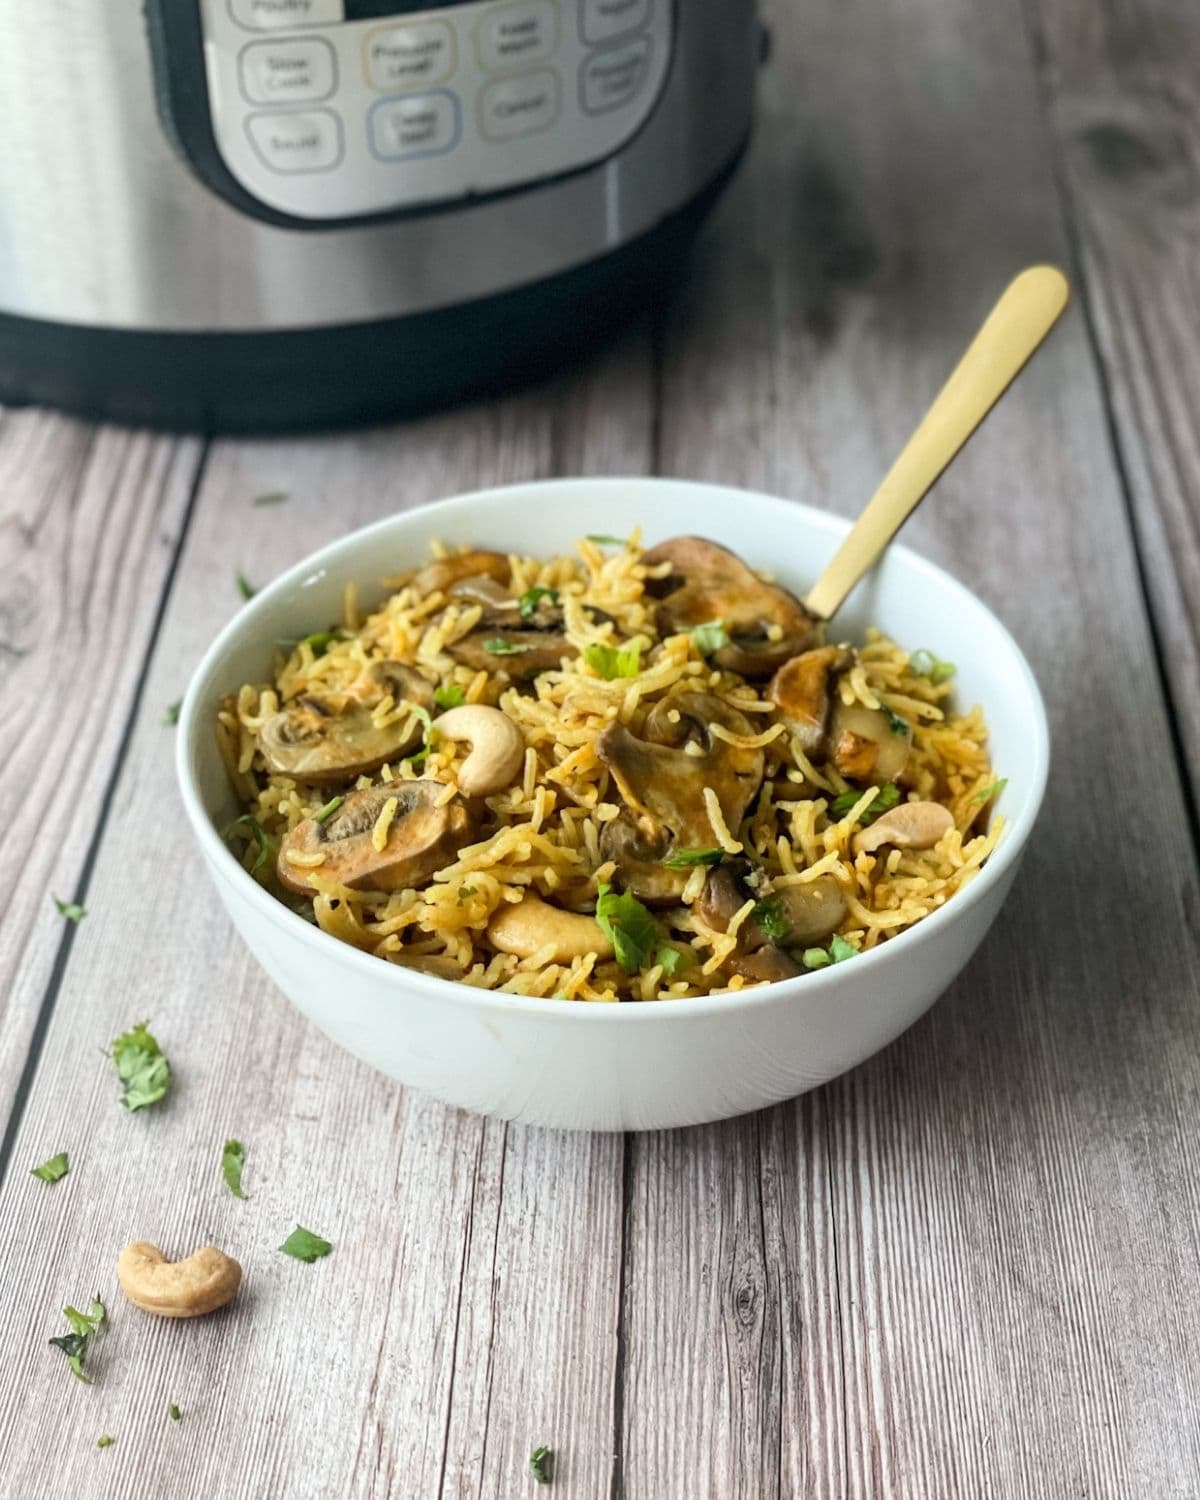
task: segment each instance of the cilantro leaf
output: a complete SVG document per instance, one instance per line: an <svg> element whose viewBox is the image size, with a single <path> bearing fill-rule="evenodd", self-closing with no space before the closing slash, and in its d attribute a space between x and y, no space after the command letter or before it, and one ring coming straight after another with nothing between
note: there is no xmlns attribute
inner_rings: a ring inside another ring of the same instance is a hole
<svg viewBox="0 0 1200 1500"><path fill-rule="evenodd" d="M103 1434L97 1440L97 1448L104 1449L112 1445L116 1441L111 1435Z"/></svg>
<svg viewBox="0 0 1200 1500"><path fill-rule="evenodd" d="M858 818L858 824L865 826L873 822L884 812L896 806L900 799L900 792L896 783L886 783L877 789L877 793L874 799ZM864 795L864 791L852 788L834 799L830 807L830 812L836 820L845 817Z"/></svg>
<svg viewBox="0 0 1200 1500"><path fill-rule="evenodd" d="M43 1182L56 1182L69 1173L69 1165L68 1154L65 1150L51 1157L41 1164L31 1169L31 1174Z"/></svg>
<svg viewBox="0 0 1200 1500"><path fill-rule="evenodd" d="M756 903L751 913L751 919L770 942L782 942L790 935L791 925L787 918L781 897L776 895L765 898Z"/></svg>
<svg viewBox="0 0 1200 1500"><path fill-rule="evenodd" d="M178 1421L182 1415L181 1410L177 1404L171 1403L168 1407L168 1415L171 1420Z"/></svg>
<svg viewBox="0 0 1200 1500"><path fill-rule="evenodd" d="M158 1102L167 1092L171 1081L170 1066L156 1039L147 1031L147 1022L140 1022L113 1042L111 1056L124 1088L120 1101L127 1110L134 1112Z"/></svg>
<svg viewBox="0 0 1200 1500"><path fill-rule="evenodd" d="M941 660L932 652L923 648L911 653L908 666L917 674L925 677L935 685L948 680L956 674L955 663Z"/></svg>
<svg viewBox="0 0 1200 1500"><path fill-rule="evenodd" d="M894 734L907 736L910 731L910 726L907 721L884 704L883 710L887 717L890 730Z"/></svg>
<svg viewBox="0 0 1200 1500"><path fill-rule="evenodd" d="M288 492L276 491L262 494L254 498L251 503L256 508L271 506L284 502L289 499Z"/></svg>
<svg viewBox="0 0 1200 1500"><path fill-rule="evenodd" d="M530 1454L529 1463L530 1469L534 1479L540 1485L548 1485L552 1482L554 1453L548 1446L543 1444L535 1448Z"/></svg>
<svg viewBox="0 0 1200 1500"><path fill-rule="evenodd" d="M833 961L829 953L821 948L815 947L804 950L802 954L802 962L806 968L813 970L830 965Z"/></svg>
<svg viewBox="0 0 1200 1500"><path fill-rule="evenodd" d="M600 926L613 945L617 961L628 974L636 973L645 966L658 941L658 929L648 909L631 893L616 893L609 884L599 885L595 916Z"/></svg>
<svg viewBox="0 0 1200 1500"><path fill-rule="evenodd" d="M335 628L325 631L315 632L296 642L299 646L308 645L318 658L324 655L330 644L350 639L350 633L340 628Z"/></svg>
<svg viewBox="0 0 1200 1500"><path fill-rule="evenodd" d="M238 570L235 574L235 581L237 589L244 601L248 601L254 597L256 590L248 581L242 571Z"/></svg>
<svg viewBox="0 0 1200 1500"><path fill-rule="evenodd" d="M434 692L435 706L444 711L463 705L466 701L464 689L456 683L438 685Z"/></svg>
<svg viewBox="0 0 1200 1500"><path fill-rule="evenodd" d="M978 792L969 799L969 805L981 805L999 796L1008 783L1008 778L1000 778Z"/></svg>
<svg viewBox="0 0 1200 1500"><path fill-rule="evenodd" d="M330 1242L301 1226L297 1225L280 1247L280 1251L296 1259L309 1264L329 1254L333 1247Z"/></svg>
<svg viewBox="0 0 1200 1500"><path fill-rule="evenodd" d="M664 976L668 978L674 978L685 961L685 955L680 949L668 944L663 944L656 951L654 962L662 968Z"/></svg>
<svg viewBox="0 0 1200 1500"><path fill-rule="evenodd" d="M714 866L720 863L724 856L724 851L716 847L711 848L687 848L675 850L663 859L662 863L665 868L675 870L689 869L698 866Z"/></svg>
<svg viewBox="0 0 1200 1500"><path fill-rule="evenodd" d="M52 897L59 914L67 920L77 924L87 915L86 908L80 905L63 901L56 897Z"/></svg>
<svg viewBox="0 0 1200 1500"><path fill-rule="evenodd" d="M606 534L588 534L585 539L599 546L615 546L626 547L630 545L630 539Z"/></svg>
<svg viewBox="0 0 1200 1500"><path fill-rule="evenodd" d="M258 847L258 851L249 873L254 876L269 858L271 848L270 841L265 831L256 819L251 814L244 814L232 822L225 836L244 825L248 827Z"/></svg>
<svg viewBox="0 0 1200 1500"><path fill-rule="evenodd" d="M76 1378L86 1384L92 1384L91 1377L84 1371L83 1364L90 1338L106 1319L106 1310L98 1295L91 1302L87 1315L70 1306L64 1309L64 1315L71 1326L73 1333L50 1338L49 1343L58 1348L67 1356L69 1367Z"/></svg>
<svg viewBox="0 0 1200 1500"><path fill-rule="evenodd" d="M239 1199L245 1199L247 1195L243 1192L241 1182L245 1159L245 1151L241 1143L233 1138L225 1142L222 1153L222 1175L232 1194Z"/></svg>
<svg viewBox="0 0 1200 1500"><path fill-rule="evenodd" d="M635 643L618 648L604 643L592 643L585 647L582 654L586 664L605 680L636 677L640 669L640 644Z"/></svg>
<svg viewBox="0 0 1200 1500"><path fill-rule="evenodd" d="M529 644L512 643L501 637L496 637L483 642L484 649L492 655L503 656L522 654L533 649Z"/></svg>
<svg viewBox="0 0 1200 1500"><path fill-rule="evenodd" d="M700 655L707 657L730 644L730 636L723 620L717 620L698 625L689 630L688 634Z"/></svg>
<svg viewBox="0 0 1200 1500"><path fill-rule="evenodd" d="M518 599L518 610L522 619L530 619L535 613L542 598L548 598L551 605L556 606L560 603L560 596L558 591L552 588L533 586L525 591Z"/></svg>
<svg viewBox="0 0 1200 1500"><path fill-rule="evenodd" d="M163 716L162 722L163 726L171 727L176 725L179 719L182 702L182 698L167 706Z"/></svg>
<svg viewBox="0 0 1200 1500"><path fill-rule="evenodd" d="M314 821L318 824L323 824L342 806L345 800L344 796L338 795L329 800L314 816Z"/></svg>
<svg viewBox="0 0 1200 1500"><path fill-rule="evenodd" d="M836 934L831 941L829 950L831 961L835 964L859 956L859 950L844 938Z"/></svg>

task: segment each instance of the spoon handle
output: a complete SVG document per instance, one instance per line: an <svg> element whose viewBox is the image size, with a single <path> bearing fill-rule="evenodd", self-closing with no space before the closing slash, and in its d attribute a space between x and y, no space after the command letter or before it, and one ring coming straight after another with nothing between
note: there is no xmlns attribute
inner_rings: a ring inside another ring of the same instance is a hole
<svg viewBox="0 0 1200 1500"><path fill-rule="evenodd" d="M1007 287L962 358L805 601L807 610L818 619L829 620L982 422L1053 327L1068 302L1069 285L1062 271L1044 264L1024 270Z"/></svg>

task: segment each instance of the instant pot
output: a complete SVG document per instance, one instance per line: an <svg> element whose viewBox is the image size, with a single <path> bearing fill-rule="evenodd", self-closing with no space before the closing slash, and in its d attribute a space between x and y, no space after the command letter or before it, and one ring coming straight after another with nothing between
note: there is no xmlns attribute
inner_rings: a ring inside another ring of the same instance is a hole
<svg viewBox="0 0 1200 1500"><path fill-rule="evenodd" d="M256 430L370 418L431 405L527 376L601 331L663 279L735 165L750 130L759 36L754 0L451 0L433 8L406 0L6 0L0 7L0 402L42 402L127 421L205 429Z"/></svg>

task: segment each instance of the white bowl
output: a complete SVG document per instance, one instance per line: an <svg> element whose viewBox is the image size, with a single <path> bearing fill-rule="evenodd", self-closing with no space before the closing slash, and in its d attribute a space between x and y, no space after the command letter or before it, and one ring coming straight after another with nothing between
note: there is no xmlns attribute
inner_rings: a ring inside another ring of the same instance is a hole
<svg viewBox="0 0 1200 1500"><path fill-rule="evenodd" d="M640 523L648 544L682 532L718 539L802 594L832 554L847 523L797 503L734 489L686 482L633 478L564 480L483 491L397 515L332 543L264 588L221 633L198 668L181 709L177 765L184 803L217 889L248 946L290 1000L331 1038L364 1061L407 1084L469 1110L540 1125L601 1130L676 1127L732 1116L798 1095L855 1066L910 1027L954 979L983 939L1010 888L1043 796L1049 764L1045 709L1030 669L1011 636L983 604L944 572L897 545L837 617L837 634L856 639L873 623L910 648L926 647L955 659L959 702L984 705L996 773L1008 777L999 805L1009 825L998 849L976 880L940 910L879 948L842 965L736 994L650 1004L582 1004L483 991L398 968L334 940L277 902L246 873L219 836L237 811L211 730L220 695L266 675L274 641L302 636L340 616L344 583L354 580L366 605L383 595L379 578L425 559L432 539L539 555L564 552L586 531L625 534Z"/></svg>

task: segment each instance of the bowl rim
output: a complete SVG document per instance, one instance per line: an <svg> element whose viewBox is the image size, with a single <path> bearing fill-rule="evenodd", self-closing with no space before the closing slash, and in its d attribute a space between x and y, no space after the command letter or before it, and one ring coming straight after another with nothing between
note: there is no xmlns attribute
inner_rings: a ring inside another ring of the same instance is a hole
<svg viewBox="0 0 1200 1500"><path fill-rule="evenodd" d="M291 910L254 880L227 847L202 801L194 772L198 737L204 729L197 716L201 690L231 647L253 633L255 622L279 596L335 571L343 555L374 535L383 535L430 511L449 512L537 500L556 490L628 493L631 485L666 493L742 496L802 515L839 542L853 524L845 518L803 502L731 485L658 476L631 475L540 479L486 487L415 506L348 532L307 555L258 591L218 633L193 671L181 707L175 757L176 777L188 819L212 874L280 933L316 945L317 951L375 982L418 993L439 1004L523 1014L566 1024L644 1024L651 1018L684 1020L772 1004L802 981L810 997L868 980L878 967L943 936L1016 867L1038 816L1049 776L1050 736L1044 701L1032 669L1016 640L990 608L952 575L904 545L894 542L888 551L978 612L1014 659L1029 711L1033 764L1028 793L1012 819L998 848L966 889L909 928L859 956L852 966L836 966L736 991L645 1003L571 1003L549 997L519 995L447 980L390 964L332 937Z"/></svg>

